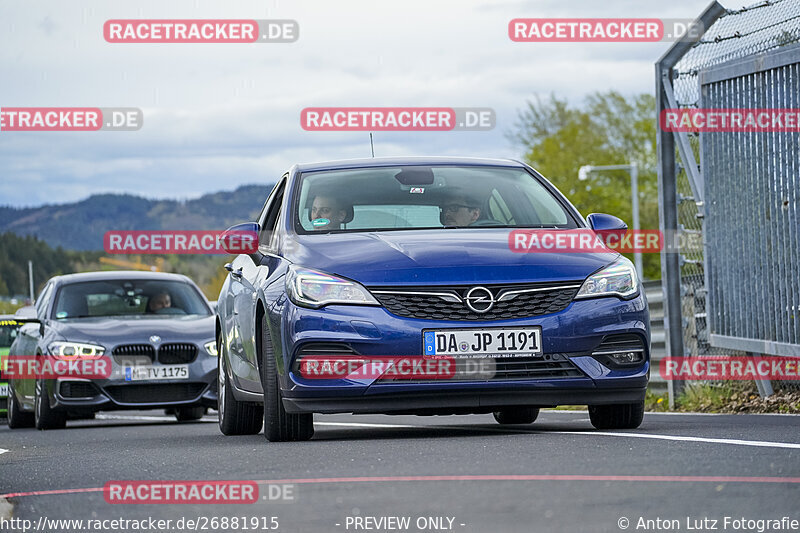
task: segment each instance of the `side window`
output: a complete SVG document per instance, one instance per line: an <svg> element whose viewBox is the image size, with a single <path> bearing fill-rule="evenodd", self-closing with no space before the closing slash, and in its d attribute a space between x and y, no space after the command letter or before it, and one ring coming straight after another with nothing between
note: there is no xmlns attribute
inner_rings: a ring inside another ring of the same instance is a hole
<svg viewBox="0 0 800 533"><path fill-rule="evenodd" d="M40 294L37 300L35 305L36 313L37 317L41 319L44 318L44 314L48 306L48 301L50 297L50 293L52 292L53 283L48 283L45 287Z"/></svg>
<svg viewBox="0 0 800 533"><path fill-rule="evenodd" d="M259 220L261 228L261 232L259 236L259 248L264 248L268 250L274 249L275 243L275 231L281 210L286 181L285 175L273 190L266 204Z"/></svg>

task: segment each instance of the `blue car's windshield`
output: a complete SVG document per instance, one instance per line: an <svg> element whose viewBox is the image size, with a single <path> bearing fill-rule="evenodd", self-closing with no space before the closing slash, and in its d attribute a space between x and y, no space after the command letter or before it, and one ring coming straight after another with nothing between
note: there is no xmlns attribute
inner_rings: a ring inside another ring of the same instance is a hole
<svg viewBox="0 0 800 533"><path fill-rule="evenodd" d="M127 316L136 315L157 317L161 316L210 315L210 310L194 287L189 284L178 281L126 279L128 280L110 280L74 283L63 286L58 292L55 303L54 318L61 319L84 318L106 316Z"/></svg>
<svg viewBox="0 0 800 533"><path fill-rule="evenodd" d="M506 227L514 228L535 227L578 228L574 218L540 182L523 169L514 168L471 166L407 166L308 172L301 176L299 194L295 202L295 224L298 234L333 231L352 232L419 229Z"/></svg>

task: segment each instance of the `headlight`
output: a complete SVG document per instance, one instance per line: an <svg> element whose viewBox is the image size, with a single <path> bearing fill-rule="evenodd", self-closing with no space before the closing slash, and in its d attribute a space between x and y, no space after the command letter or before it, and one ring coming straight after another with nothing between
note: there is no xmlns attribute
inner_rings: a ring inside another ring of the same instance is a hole
<svg viewBox="0 0 800 533"><path fill-rule="evenodd" d="M216 341L211 341L204 344L204 347L208 354L212 356L218 356L218 351L216 345Z"/></svg>
<svg viewBox="0 0 800 533"><path fill-rule="evenodd" d="M292 265L289 269L286 279L286 288L290 300L296 304L306 307L317 308L334 303L368 305L380 305L374 297L360 284L328 274Z"/></svg>
<svg viewBox="0 0 800 533"><path fill-rule="evenodd" d="M592 275L586 279L578 292L575 298L583 298L614 295L619 296L624 298L632 296L638 292L638 280L634 266L627 258L621 257L611 265Z"/></svg>
<svg viewBox="0 0 800 533"><path fill-rule="evenodd" d="M48 347L50 354L61 360L90 359L98 359L104 354L105 348L101 346L86 343L64 342L59 341L51 343Z"/></svg>

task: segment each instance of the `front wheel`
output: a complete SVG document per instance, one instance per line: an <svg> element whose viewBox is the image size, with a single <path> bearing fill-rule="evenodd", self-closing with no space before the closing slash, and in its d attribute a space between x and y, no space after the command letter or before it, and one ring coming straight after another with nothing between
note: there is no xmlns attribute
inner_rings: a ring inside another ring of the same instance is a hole
<svg viewBox="0 0 800 533"><path fill-rule="evenodd" d="M539 408L535 407L520 407L514 408L504 409L493 413L494 418L498 423L503 425L516 424L529 424L535 421L539 413Z"/></svg>
<svg viewBox="0 0 800 533"><path fill-rule="evenodd" d="M644 400L635 403L610 405L590 406L588 408L590 420L593 426L597 429L633 429L639 427L643 420L644 410Z"/></svg>
<svg viewBox="0 0 800 533"><path fill-rule="evenodd" d="M220 431L225 435L251 435L259 433L262 427L263 408L260 404L241 402L234 397L226 370L225 358L218 346L218 417Z"/></svg>
<svg viewBox="0 0 800 533"><path fill-rule="evenodd" d="M300 414L287 413L282 402L282 396L278 380L278 374L270 336L268 329L266 318L262 318L261 329L261 347L260 351L261 359L262 386L264 393L264 430L265 438L271 442L296 441L310 440L314 433L313 414L308 413Z"/></svg>
<svg viewBox="0 0 800 533"><path fill-rule="evenodd" d="M66 412L54 410L50 405L45 383L43 379L37 379L35 387L35 407L34 411L35 427L40 430L55 429L62 429L66 427Z"/></svg>
<svg viewBox="0 0 800 533"><path fill-rule="evenodd" d="M30 428L34 426L34 417L33 413L26 413L21 410L21 406L16 398L16 394L9 384L9 389L7 413L7 424L10 429Z"/></svg>

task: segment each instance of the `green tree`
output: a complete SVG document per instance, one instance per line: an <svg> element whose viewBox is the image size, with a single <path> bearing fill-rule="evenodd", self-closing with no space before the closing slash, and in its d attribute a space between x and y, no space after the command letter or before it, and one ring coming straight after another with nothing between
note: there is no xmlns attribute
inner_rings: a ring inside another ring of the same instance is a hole
<svg viewBox="0 0 800 533"><path fill-rule="evenodd" d="M584 215L594 212L600 212L615 215L632 225L632 206L629 174L624 170L593 172L587 181L578 181L579 167L586 165L612 165L636 162L639 167L640 222L642 229L658 229L658 213L656 159L656 107L654 97L648 94L626 97L615 91L595 93L587 97L583 106L574 107L552 95L548 99L534 98L520 111L514 131L509 134L509 138L524 149L523 158L559 188ZM644 277L648 279L660 279L660 256L656 253L643 254Z"/></svg>

